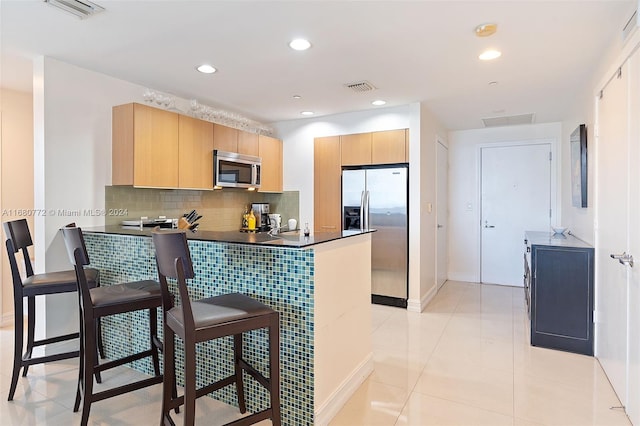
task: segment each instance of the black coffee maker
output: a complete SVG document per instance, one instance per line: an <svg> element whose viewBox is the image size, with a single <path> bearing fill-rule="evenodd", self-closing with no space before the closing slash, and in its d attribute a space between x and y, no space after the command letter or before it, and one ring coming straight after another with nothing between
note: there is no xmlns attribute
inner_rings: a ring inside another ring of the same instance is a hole
<svg viewBox="0 0 640 426"><path fill-rule="evenodd" d="M269 207L269 203L252 203L251 208L256 218L256 229L259 231L267 231L270 229L269 218L268 216L270 211Z"/></svg>

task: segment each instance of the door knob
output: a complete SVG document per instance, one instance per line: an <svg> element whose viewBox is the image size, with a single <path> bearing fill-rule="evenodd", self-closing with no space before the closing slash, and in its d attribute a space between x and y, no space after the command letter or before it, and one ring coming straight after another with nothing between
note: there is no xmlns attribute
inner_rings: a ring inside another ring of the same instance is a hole
<svg viewBox="0 0 640 426"><path fill-rule="evenodd" d="M619 261L620 263L624 265L625 264L631 266L629 267L633 267L634 263L633 256L630 254L625 253L627 252L623 252L623 254L618 255L614 254L610 254L610 257Z"/></svg>
<svg viewBox="0 0 640 426"><path fill-rule="evenodd" d="M493 225L488 225L488 221L485 221L484 228L495 228L495 226Z"/></svg>

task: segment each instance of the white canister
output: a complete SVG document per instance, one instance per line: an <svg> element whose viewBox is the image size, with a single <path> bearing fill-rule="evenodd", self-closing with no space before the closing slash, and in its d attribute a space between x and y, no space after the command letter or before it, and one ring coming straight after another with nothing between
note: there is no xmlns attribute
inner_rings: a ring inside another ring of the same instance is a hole
<svg viewBox="0 0 640 426"><path fill-rule="evenodd" d="M297 220L292 218L288 220L288 229L291 230L295 230L297 225Z"/></svg>

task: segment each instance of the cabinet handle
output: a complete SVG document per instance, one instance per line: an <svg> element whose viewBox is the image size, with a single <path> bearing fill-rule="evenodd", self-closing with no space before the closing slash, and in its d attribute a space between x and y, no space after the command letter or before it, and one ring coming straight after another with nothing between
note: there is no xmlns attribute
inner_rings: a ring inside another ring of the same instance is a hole
<svg viewBox="0 0 640 426"><path fill-rule="evenodd" d="M627 254L626 252L622 252L624 253L619 255L614 254L610 254L610 257L619 261L619 263L628 265L632 268L634 266L634 262L633 257L631 254Z"/></svg>
<svg viewBox="0 0 640 426"><path fill-rule="evenodd" d="M531 250L530 247L527 247L526 250L527 253L530 253Z"/></svg>
<svg viewBox="0 0 640 426"><path fill-rule="evenodd" d="M335 226L322 225L321 228L331 229L335 229L337 227Z"/></svg>
<svg viewBox="0 0 640 426"><path fill-rule="evenodd" d="M484 229L485 228L495 228L495 226L493 225L488 225L488 221L485 221Z"/></svg>

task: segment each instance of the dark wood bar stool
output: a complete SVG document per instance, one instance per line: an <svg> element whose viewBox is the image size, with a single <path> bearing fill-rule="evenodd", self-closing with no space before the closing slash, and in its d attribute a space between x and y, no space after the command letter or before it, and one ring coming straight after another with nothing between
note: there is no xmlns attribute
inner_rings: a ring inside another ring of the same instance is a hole
<svg viewBox="0 0 640 426"><path fill-rule="evenodd" d="M91 403L160 383L164 380L159 367L159 351L162 351L162 344L157 337L157 308L162 305L162 295L159 283L152 280L146 280L93 288L88 286L85 266L90 263L81 229L76 227L68 227L62 229L66 247L72 263L74 265L79 293L79 304L81 316L80 362L79 375L74 411L77 412L82 401L82 412L81 425L87 425ZM150 348L143 351L101 364L97 363L95 339L96 321L104 316L149 309ZM95 393L93 391L93 376L95 372L101 372L145 357L152 357L155 376Z"/></svg>
<svg viewBox="0 0 640 426"><path fill-rule="evenodd" d="M161 424L175 425L169 414L172 409L184 404L184 425L193 425L195 418L195 399L229 385L235 384L240 412L246 413L243 377L244 370L269 391L271 404L269 408L227 424L230 425L250 425L269 418L274 425L281 425L279 354L279 313L265 305L247 296L236 293L190 301L186 280L195 277L185 232L155 230L153 234L159 278L162 290L164 329L164 376ZM199 389L196 388L196 343L234 335L234 374ZM265 378L262 374L243 359L242 348L243 332L267 327L269 335L269 378ZM170 384L175 381L175 367L174 338L176 334L184 341L184 396L172 398ZM181 306L174 306L166 277L176 279L181 302Z"/></svg>
<svg viewBox="0 0 640 426"><path fill-rule="evenodd" d="M76 275L74 270L34 274L28 251L28 247L33 245L26 218L2 223L7 238L6 245L12 276L14 299L14 356L11 383L8 396L9 401L13 400L21 368L25 378L30 365L73 358L79 355L78 350L39 357L32 357L34 347L75 339L79 337L79 332L35 341L35 297L39 296L73 292L77 291ZM99 285L99 270L86 268L87 287L93 288ZM27 324L26 328L27 340L24 355L22 351L24 342L23 298L27 296ZM16 256L19 249L22 253L26 278L22 280ZM98 344L101 355L104 355L100 338Z"/></svg>

